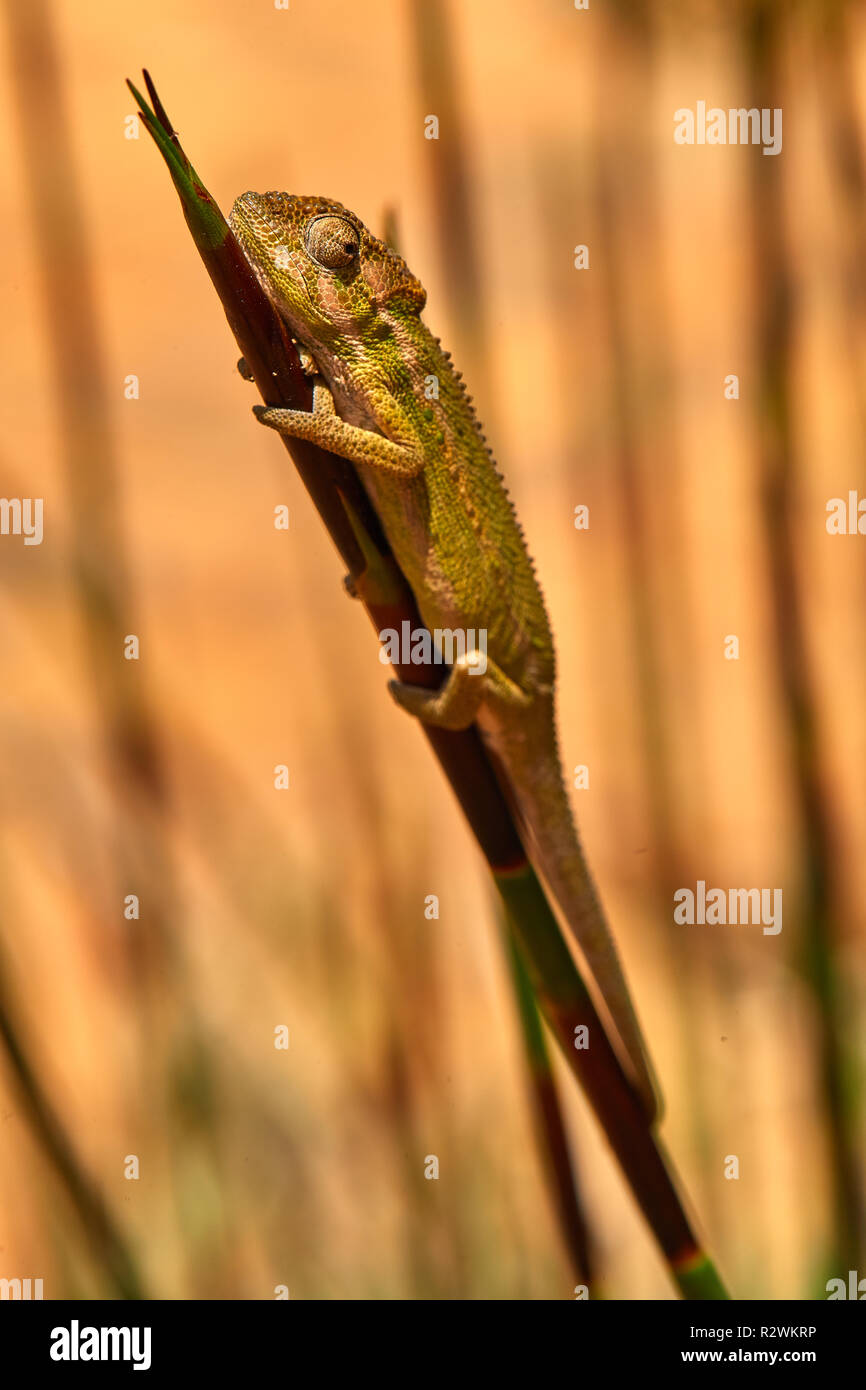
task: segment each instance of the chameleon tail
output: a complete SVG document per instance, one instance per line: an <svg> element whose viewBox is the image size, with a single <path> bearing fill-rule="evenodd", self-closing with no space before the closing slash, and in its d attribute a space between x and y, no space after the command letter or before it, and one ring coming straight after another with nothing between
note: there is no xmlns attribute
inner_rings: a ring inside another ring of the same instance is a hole
<svg viewBox="0 0 866 1390"><path fill-rule="evenodd" d="M503 747L501 727L496 740L501 761L511 770L506 780L513 785L514 810L523 829L527 852L536 870L544 878L584 958L631 1065L635 1083L651 1122L659 1117L660 1093L616 948L583 855L561 771L553 711L549 703L538 702L539 727L531 736L524 726L520 736L521 748ZM526 744L537 750L547 747L548 755L534 758L528 785L517 785L515 771L526 766Z"/></svg>

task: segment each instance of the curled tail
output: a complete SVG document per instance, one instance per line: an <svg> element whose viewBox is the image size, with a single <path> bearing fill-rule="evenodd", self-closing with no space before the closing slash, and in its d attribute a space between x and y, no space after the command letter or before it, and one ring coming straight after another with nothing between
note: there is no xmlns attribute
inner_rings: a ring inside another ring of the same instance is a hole
<svg viewBox="0 0 866 1390"><path fill-rule="evenodd" d="M523 728L512 737L500 726L492 742L505 769L516 813L526 834L526 850L535 868L545 879L590 971L630 1062L635 1084L651 1121L658 1117L660 1094L616 947L583 856L560 767L552 701L539 699L534 720L522 714Z"/></svg>

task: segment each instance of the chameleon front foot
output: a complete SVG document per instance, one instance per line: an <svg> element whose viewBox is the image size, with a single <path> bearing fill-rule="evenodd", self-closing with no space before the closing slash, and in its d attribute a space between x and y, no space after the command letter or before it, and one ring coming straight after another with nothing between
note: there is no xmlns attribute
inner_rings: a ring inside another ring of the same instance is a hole
<svg viewBox="0 0 866 1390"><path fill-rule="evenodd" d="M298 355L301 367L305 374L309 376L313 376L318 375L318 366L314 358L311 353L295 340L293 338Z"/></svg>
<svg viewBox="0 0 866 1390"><path fill-rule="evenodd" d="M386 473L402 477L413 477L423 470L425 461L423 451L397 443L375 432L351 425L338 416L331 391L320 377L314 379L312 411L257 405L252 410L260 423L291 437L308 441L353 463L365 464Z"/></svg>
<svg viewBox="0 0 866 1390"><path fill-rule="evenodd" d="M305 349L295 342L301 367L306 375L313 376L318 374L318 367L313 356ZM245 381L252 382L256 379L243 356L237 361L237 369L240 375Z"/></svg>

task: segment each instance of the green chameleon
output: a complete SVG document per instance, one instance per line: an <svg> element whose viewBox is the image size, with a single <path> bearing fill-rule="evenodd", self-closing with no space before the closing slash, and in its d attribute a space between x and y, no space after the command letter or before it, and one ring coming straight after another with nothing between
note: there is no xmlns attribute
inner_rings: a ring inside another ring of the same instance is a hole
<svg viewBox="0 0 866 1390"><path fill-rule="evenodd" d="M459 373L421 319L427 293L399 255L372 235L354 214L330 199L248 192L235 201L229 223L264 290L299 346L303 368L314 376L312 412L260 406L254 410L261 423L351 460L380 518L389 543L429 629L486 631L486 670L480 652L467 652L453 663L441 688L433 691L394 680L389 687L398 704L422 720L451 730L476 724L498 768L522 826L530 858L546 880L578 944L623 1045L649 1116L657 1114L654 1079L621 966L581 851L559 764L554 703L555 653L544 602L513 506L487 447Z"/></svg>

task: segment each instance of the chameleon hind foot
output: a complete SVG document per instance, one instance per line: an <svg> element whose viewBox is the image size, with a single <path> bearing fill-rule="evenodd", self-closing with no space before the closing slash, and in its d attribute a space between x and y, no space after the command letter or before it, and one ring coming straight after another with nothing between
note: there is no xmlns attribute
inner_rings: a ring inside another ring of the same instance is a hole
<svg viewBox="0 0 866 1390"><path fill-rule="evenodd" d="M456 731L467 729L476 720L481 704L504 704L511 707L527 705L530 701L528 696L483 653L475 650L458 657L441 688L433 690L399 681L389 681L389 691L399 705L425 723Z"/></svg>

